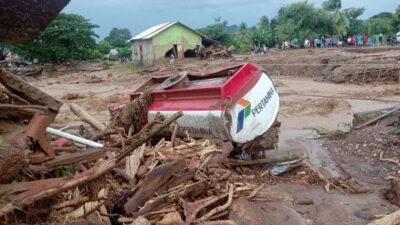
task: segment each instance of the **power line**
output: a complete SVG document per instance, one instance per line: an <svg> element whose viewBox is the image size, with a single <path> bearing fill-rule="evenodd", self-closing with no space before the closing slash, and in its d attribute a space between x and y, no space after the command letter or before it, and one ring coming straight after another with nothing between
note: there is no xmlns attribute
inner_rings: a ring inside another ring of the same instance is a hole
<svg viewBox="0 0 400 225"><path fill-rule="evenodd" d="M344 96L332 96L320 95L308 94L290 93L279 92L280 95L293 95L298 96L313 97L326 98L343 99L359 100L364 101L370 101L387 102L393 102L400 103L400 100L389 100L373 98L369 99L365 98L360 98Z"/></svg>

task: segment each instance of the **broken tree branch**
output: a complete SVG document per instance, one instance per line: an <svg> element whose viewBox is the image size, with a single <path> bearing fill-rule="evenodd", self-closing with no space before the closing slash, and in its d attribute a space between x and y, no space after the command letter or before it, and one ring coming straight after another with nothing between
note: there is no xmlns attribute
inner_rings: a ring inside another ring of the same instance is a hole
<svg viewBox="0 0 400 225"><path fill-rule="evenodd" d="M78 117L84 122L85 122L92 126L98 130L103 131L106 129L106 126L99 121L88 113L88 112L78 105L74 103L71 103L70 106L70 110Z"/></svg>
<svg viewBox="0 0 400 225"><path fill-rule="evenodd" d="M225 210L231 206L232 202L234 190L234 188L233 184L229 184L229 190L228 201L223 205L215 208L202 217L198 220L200 222L205 221L214 215Z"/></svg>
<svg viewBox="0 0 400 225"><path fill-rule="evenodd" d="M381 115L366 122L354 128L355 129L360 129L364 127L374 123L386 117L399 110L400 110L400 105L397 106L391 110Z"/></svg>

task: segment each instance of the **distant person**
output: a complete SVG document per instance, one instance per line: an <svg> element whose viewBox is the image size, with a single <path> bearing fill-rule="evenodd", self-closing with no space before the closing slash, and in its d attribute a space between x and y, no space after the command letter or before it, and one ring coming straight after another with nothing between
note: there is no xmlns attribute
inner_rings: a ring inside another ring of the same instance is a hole
<svg viewBox="0 0 400 225"><path fill-rule="evenodd" d="M310 47L310 43L309 39L305 39L304 42L304 46L305 48L309 48Z"/></svg>
<svg viewBox="0 0 400 225"><path fill-rule="evenodd" d="M361 46L362 44L362 36L361 35L357 35L356 38L356 45Z"/></svg>
<svg viewBox="0 0 400 225"><path fill-rule="evenodd" d="M363 46L366 46L368 41L368 37L365 35L363 35L362 38L362 42Z"/></svg>
<svg viewBox="0 0 400 225"><path fill-rule="evenodd" d="M268 50L268 49L264 43L263 48L263 54L266 54Z"/></svg>
<svg viewBox="0 0 400 225"><path fill-rule="evenodd" d="M309 40L309 44L310 48L313 47L314 49L315 46L314 39L310 38Z"/></svg>
<svg viewBox="0 0 400 225"><path fill-rule="evenodd" d="M352 46L356 46L356 38L354 34L351 38L351 44Z"/></svg>
<svg viewBox="0 0 400 225"><path fill-rule="evenodd" d="M383 45L383 36L384 35L380 34L378 39L379 41L379 45Z"/></svg>
<svg viewBox="0 0 400 225"><path fill-rule="evenodd" d="M374 36L371 38L371 42L373 46L374 44L374 47L377 43L377 38L378 37Z"/></svg>
<svg viewBox="0 0 400 225"><path fill-rule="evenodd" d="M174 54L171 54L170 56L169 63L170 65L174 66L175 64L175 58Z"/></svg>

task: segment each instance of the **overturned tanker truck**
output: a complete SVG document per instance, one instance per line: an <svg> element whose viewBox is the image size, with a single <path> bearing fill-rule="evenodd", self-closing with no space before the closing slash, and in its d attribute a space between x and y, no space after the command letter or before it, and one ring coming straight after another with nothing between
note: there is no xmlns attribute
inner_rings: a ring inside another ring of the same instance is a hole
<svg viewBox="0 0 400 225"><path fill-rule="evenodd" d="M195 138L214 138L232 141L239 149L251 152L274 149L278 139L279 123L277 119L279 107L279 97L272 80L266 72L253 64L247 63L219 69L203 74L184 72L171 76L155 76L149 79L131 93L131 100L137 99L147 88L151 90L152 103L149 107L148 116L151 120L159 112L165 116L169 116L178 111L182 111L185 115L178 120L179 128L178 136L186 136L186 133Z"/></svg>

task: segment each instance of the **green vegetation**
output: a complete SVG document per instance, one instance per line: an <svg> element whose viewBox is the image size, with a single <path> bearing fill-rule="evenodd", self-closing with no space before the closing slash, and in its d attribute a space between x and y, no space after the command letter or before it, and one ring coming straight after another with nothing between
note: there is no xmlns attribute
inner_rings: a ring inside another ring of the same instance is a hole
<svg viewBox="0 0 400 225"><path fill-rule="evenodd" d="M4 43L0 43L0 60L6 59L4 58L11 48L13 53L26 60L41 63L63 63L67 62L101 58L103 56L109 54L110 50L114 48L118 50L118 57L131 58L131 49L127 40L131 38L131 32L127 29L123 29L113 28L108 37L96 44L97 35L93 30L99 26L91 23L88 19L76 14L61 13L38 37L27 43L15 45L12 46ZM107 61L106 66L111 66Z"/></svg>
<svg viewBox="0 0 400 225"><path fill-rule="evenodd" d="M108 42L104 40L103 40L99 42L97 46L98 51L103 55L105 55L109 54L109 53L112 48L111 44Z"/></svg>
<svg viewBox="0 0 400 225"><path fill-rule="evenodd" d="M118 53L118 57L131 58L132 53L130 45L127 41L132 37L132 36L129 30L125 28L120 29L116 28L114 28L110 31L109 36L107 36L104 40L104 42L106 42L110 44L111 48L113 48L117 49Z"/></svg>
<svg viewBox="0 0 400 225"><path fill-rule="evenodd" d="M113 61L107 60L103 60L103 67L105 68L109 68L115 65L115 62Z"/></svg>
<svg viewBox="0 0 400 225"><path fill-rule="evenodd" d="M321 6L317 6L307 1L301 1L286 5L279 9L278 13L272 20L263 15L255 26L249 27L244 21L239 25L228 26L228 21L216 17L214 23L198 30L209 37L227 46L233 45L238 52L247 52L258 47L273 47L276 43L288 40L300 43L306 38L314 38L325 36L346 37L359 34L371 36L382 34L389 40L395 33L400 31L400 5L392 12L382 12L366 20L358 19L364 12L366 8L352 8L342 9L342 0L325 0ZM119 55L113 55L108 59L131 58L131 47L127 41L132 37L129 30L125 28L113 28L107 37L96 44L97 35L93 30L99 26L91 23L88 19L76 14L61 13L38 37L27 43L12 46L6 43L0 43L0 60L3 60L10 50L22 58L33 62L46 63L58 63L99 58L109 55L111 49L116 49Z"/></svg>
<svg viewBox="0 0 400 225"><path fill-rule="evenodd" d="M392 17L391 21L391 25L395 30L396 31L400 31L400 5L399 5L396 10Z"/></svg>
<svg viewBox="0 0 400 225"><path fill-rule="evenodd" d="M199 32L209 37L210 38L225 44L225 45L229 45L232 44L232 36L228 31L227 33L226 27L228 22L226 21L221 21L221 17L217 17L219 18L214 18L215 23L204 28L200 29L198 29Z"/></svg>
<svg viewBox="0 0 400 225"><path fill-rule="evenodd" d="M79 15L73 14L61 13L39 36L26 44L13 46L13 52L25 59L33 61L37 60L38 62L45 63L62 63L75 60L84 60L98 58L100 54L96 47L96 43L95 39L97 36L93 30L93 29L99 26L89 23L89 20Z"/></svg>
<svg viewBox="0 0 400 225"><path fill-rule="evenodd" d="M283 7L278 11L278 15L270 20L265 16L261 17L259 22L255 27L250 27L244 22L233 32L230 31L233 26L227 26L228 21L222 21L221 18L216 18L215 23L198 30L200 32L222 43L227 46L234 45L238 52L246 52L253 48L265 46L272 47L278 42L290 40L309 38L315 38L327 35L332 36L346 37L350 35L363 34L371 36L381 34L390 37L400 30L400 5L394 13L384 12L378 14L366 20L357 19L364 13L365 8L352 8L342 9L342 4L341 0L325 0L321 6L317 6L307 1L302 1L289 4Z"/></svg>

